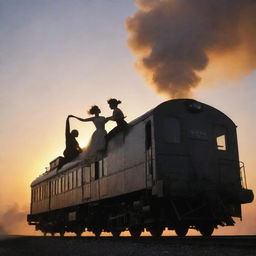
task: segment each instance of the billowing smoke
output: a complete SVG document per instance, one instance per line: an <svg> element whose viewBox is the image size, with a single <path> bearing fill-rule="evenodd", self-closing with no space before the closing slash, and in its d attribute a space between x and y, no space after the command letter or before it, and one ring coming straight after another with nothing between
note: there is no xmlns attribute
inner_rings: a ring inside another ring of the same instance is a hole
<svg viewBox="0 0 256 256"><path fill-rule="evenodd" d="M129 47L135 52L138 57L136 67L142 72L145 77L155 88L158 92L166 94L170 97L181 97L188 96L193 88L197 86L201 79L201 71L207 71L215 60L224 66L218 67L220 72L225 73L228 68L234 73L239 76L249 72L256 68L256 0L137 0L136 3L139 9L134 16L127 19L126 24L130 36L128 42ZM229 63L225 60L229 57Z"/></svg>
<svg viewBox="0 0 256 256"><path fill-rule="evenodd" d="M6 235L11 233L12 234L22 233L22 230L25 223L27 226L26 219L26 211L21 210L17 204L14 204L8 208L0 217L0 235Z"/></svg>

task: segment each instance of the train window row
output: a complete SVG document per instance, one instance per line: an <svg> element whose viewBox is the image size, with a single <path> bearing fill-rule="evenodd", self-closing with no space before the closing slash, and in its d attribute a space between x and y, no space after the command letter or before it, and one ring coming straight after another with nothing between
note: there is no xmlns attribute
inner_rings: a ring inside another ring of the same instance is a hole
<svg viewBox="0 0 256 256"><path fill-rule="evenodd" d="M47 199L50 195L53 196L66 192L81 186L82 184L82 169L78 167L78 169L70 171L63 175L43 184L41 184L32 189L32 201L35 202ZM89 167L83 167L83 175L84 183L89 183L92 181L97 180L107 175L107 167L105 161L99 161L94 163Z"/></svg>
<svg viewBox="0 0 256 256"><path fill-rule="evenodd" d="M51 195L52 196L57 195L73 189L81 186L82 184L82 177L81 168L75 170L73 170L69 172L46 183L38 185L38 186L32 189L32 201L34 202L43 200L49 198L50 193Z"/></svg>
<svg viewBox="0 0 256 256"><path fill-rule="evenodd" d="M60 194L73 189L81 186L82 184L82 179L81 168L74 170L67 173L60 177L55 179L56 180L51 181L51 194L52 196Z"/></svg>

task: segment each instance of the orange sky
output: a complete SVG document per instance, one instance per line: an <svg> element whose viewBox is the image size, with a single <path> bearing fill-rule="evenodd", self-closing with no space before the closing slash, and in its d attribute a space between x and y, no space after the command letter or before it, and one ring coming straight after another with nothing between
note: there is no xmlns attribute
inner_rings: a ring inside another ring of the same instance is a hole
<svg viewBox="0 0 256 256"><path fill-rule="evenodd" d="M145 85L144 79L133 69L134 59L126 45L127 35L124 26L124 20L136 10L132 1L77 1L73 4L66 0L60 5L52 1L40 2L35 3L27 0L21 3L0 2L0 7L3 11L0 21L5 26L0 31L1 66L0 87L0 118L1 122L0 137L2 148L0 155L0 172L1 176L0 199L0 216L11 208L27 214L30 197L30 184L34 178L41 174L50 161L63 152L64 146L64 133L65 119L68 114L75 114L82 117L88 116L86 111L92 104L98 104L102 110L102 114L107 116L112 114L105 101L112 96L123 100L121 107L129 122L166 99L163 95L158 95ZM256 131L255 111L256 107L255 94L256 73L252 73L243 79L228 81L224 79L215 79L211 86L201 87L194 91L194 98L217 108L230 116L238 126L240 159L246 163L248 186L256 191L256 161L255 154ZM243 206L244 222L233 228L222 228L215 234L236 234L256 233L256 209L255 203ZM87 143L94 128L91 124L80 123L72 120L71 126L78 129L80 133L79 141L82 146ZM31 227L25 227L25 220L16 225L7 227L11 233L33 232ZM107 129L112 128L108 125Z"/></svg>

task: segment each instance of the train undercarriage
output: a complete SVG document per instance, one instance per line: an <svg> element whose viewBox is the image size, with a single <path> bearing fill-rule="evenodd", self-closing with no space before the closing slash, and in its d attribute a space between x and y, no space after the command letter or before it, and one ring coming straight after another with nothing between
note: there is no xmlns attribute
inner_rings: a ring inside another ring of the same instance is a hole
<svg viewBox="0 0 256 256"><path fill-rule="evenodd" d="M51 211L39 214L28 215L28 221L30 225L35 225L36 230L41 230L45 236L48 233L52 235L58 234L63 237L66 232L72 232L81 237L83 232L88 231L92 232L96 237L100 236L102 232L110 232L114 237L118 237L124 231L129 231L132 237L139 237L144 230L149 231L153 237L160 237L165 229L174 230L178 236L186 236L189 229L194 229L199 231L202 236L211 236L214 230L218 225L223 226L229 226L234 225L230 210L231 206L225 205L221 202L213 205L207 201L199 197L186 199L187 198L164 198L152 197L150 191L143 191L114 198Z"/></svg>

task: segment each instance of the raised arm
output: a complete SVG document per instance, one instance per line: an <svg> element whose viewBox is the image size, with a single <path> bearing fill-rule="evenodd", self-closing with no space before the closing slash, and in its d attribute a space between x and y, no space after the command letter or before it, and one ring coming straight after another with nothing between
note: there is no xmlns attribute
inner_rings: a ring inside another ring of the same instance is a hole
<svg viewBox="0 0 256 256"><path fill-rule="evenodd" d="M69 116L66 120L66 127L65 131L66 141L69 136L70 134L70 129Z"/></svg>
<svg viewBox="0 0 256 256"><path fill-rule="evenodd" d="M93 121L94 120L93 116L92 118L87 118L85 119L77 117L73 115L69 115L69 117L72 117L78 119L80 121L84 122Z"/></svg>

